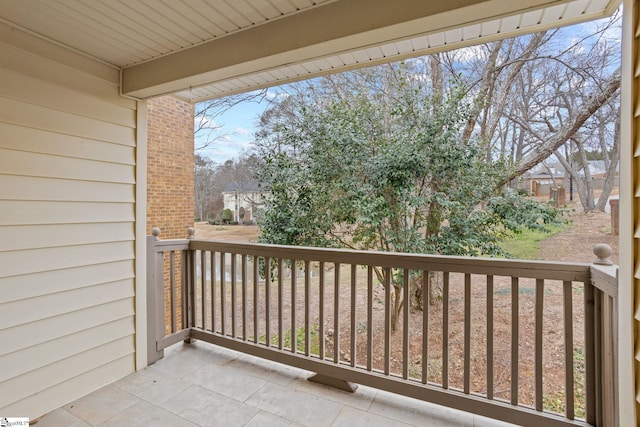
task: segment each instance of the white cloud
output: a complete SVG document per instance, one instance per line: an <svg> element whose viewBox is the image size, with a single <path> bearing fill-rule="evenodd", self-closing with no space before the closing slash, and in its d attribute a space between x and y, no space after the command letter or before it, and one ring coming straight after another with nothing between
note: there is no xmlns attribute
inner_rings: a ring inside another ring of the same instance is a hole
<svg viewBox="0 0 640 427"><path fill-rule="evenodd" d="M212 142L207 148L200 150L200 154L210 158L217 163L221 164L230 159L237 159L245 152L250 151L253 147L253 141L241 135L225 135Z"/></svg>
<svg viewBox="0 0 640 427"><path fill-rule="evenodd" d="M214 120L208 117L200 116L195 116L194 119L194 125L196 129L218 129L222 126Z"/></svg>

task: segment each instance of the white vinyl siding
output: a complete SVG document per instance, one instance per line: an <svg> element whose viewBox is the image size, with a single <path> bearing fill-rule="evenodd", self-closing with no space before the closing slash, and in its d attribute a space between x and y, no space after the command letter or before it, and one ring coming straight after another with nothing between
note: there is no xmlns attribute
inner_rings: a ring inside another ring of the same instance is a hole
<svg viewBox="0 0 640 427"><path fill-rule="evenodd" d="M621 398L621 417L623 421L635 419L635 425L640 425L640 245L640 74L640 0L626 0L624 4L624 29L622 89L622 114L620 164L620 251L621 270L619 281L621 296L619 305L620 313L620 333L619 344L621 356L619 360L619 391ZM635 397L635 404L630 403ZM628 375L632 371L636 375ZM632 324L628 325L629 317Z"/></svg>
<svg viewBox="0 0 640 427"><path fill-rule="evenodd" d="M136 102L118 96L118 72L113 69L15 30L0 42L0 344L0 414L35 418L134 371L135 365L135 327L134 310L135 282Z"/></svg>

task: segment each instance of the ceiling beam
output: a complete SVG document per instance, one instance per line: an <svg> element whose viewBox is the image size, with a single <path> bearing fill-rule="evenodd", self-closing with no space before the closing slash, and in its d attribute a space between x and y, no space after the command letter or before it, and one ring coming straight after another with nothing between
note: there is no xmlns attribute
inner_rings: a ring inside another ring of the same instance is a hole
<svg viewBox="0 0 640 427"><path fill-rule="evenodd" d="M417 36L508 15L568 2L569 0L459 0L436 1L415 0L339 0L312 9L278 19L140 64L125 68L122 72L122 94L138 98L145 98L178 91L233 77L276 67Z"/></svg>

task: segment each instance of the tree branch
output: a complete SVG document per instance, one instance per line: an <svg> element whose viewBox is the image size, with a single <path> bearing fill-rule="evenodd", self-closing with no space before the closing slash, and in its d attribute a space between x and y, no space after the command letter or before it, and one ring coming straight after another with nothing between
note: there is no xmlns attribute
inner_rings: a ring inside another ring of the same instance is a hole
<svg viewBox="0 0 640 427"><path fill-rule="evenodd" d="M532 153L523 158L514 170L499 184L503 185L531 169L550 156L556 150L571 138L581 127L597 110L614 96L620 87L620 69L617 69L602 86L601 89L591 95L575 112L575 116L569 119L561 129L560 129Z"/></svg>

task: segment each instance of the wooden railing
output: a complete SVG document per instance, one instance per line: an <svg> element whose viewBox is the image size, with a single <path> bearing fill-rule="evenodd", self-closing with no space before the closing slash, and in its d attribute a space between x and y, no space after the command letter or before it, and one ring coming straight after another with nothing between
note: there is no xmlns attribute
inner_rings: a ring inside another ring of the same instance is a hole
<svg viewBox="0 0 640 427"><path fill-rule="evenodd" d="M221 242L190 239L161 241L156 233L148 238L148 284L149 364L162 357L164 348L177 342L197 339L318 373L314 380L351 390L358 383L524 426L618 425L615 394L617 330L617 268L609 265L607 247L598 247L598 264L542 262L389 253Z"/></svg>

